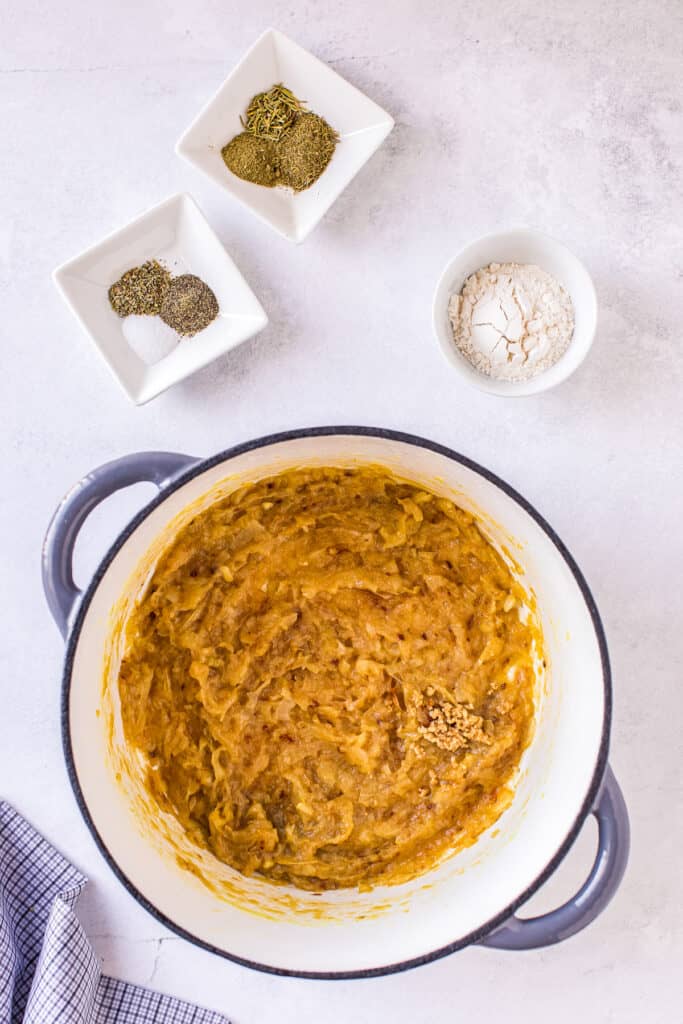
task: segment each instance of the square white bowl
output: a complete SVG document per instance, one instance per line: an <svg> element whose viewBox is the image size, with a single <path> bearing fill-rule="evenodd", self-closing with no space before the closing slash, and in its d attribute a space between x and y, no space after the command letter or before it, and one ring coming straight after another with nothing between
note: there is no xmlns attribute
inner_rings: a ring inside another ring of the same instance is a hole
<svg viewBox="0 0 683 1024"><path fill-rule="evenodd" d="M297 243L305 239L337 198L390 132L394 123L392 117L328 66L275 29L268 29L255 43L176 144L176 152L285 237ZM279 82L283 83L315 113L321 116L338 132L340 139L330 163L316 183L299 194L281 187L269 188L243 181L227 169L220 152L228 141L243 130L240 120L253 96Z"/></svg>
<svg viewBox="0 0 683 1024"><path fill-rule="evenodd" d="M177 194L151 209L79 256L63 264L53 272L54 281L69 306L132 401L143 404L263 329L268 321L266 313L193 199L188 194ZM219 315L210 325L196 335L180 339L157 317L118 317L108 300L108 289L126 270L152 259L160 260L175 276L189 272L199 277L213 290L219 305ZM161 331L163 344L170 343L171 351L156 362L148 363L130 345L137 335L137 350L142 342L158 346L152 334Z"/></svg>

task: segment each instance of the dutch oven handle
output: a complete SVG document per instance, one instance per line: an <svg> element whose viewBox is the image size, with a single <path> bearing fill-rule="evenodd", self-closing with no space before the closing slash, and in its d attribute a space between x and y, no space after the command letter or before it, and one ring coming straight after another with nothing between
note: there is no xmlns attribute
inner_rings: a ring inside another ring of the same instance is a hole
<svg viewBox="0 0 683 1024"><path fill-rule="evenodd" d="M42 577L44 590L49 608L62 635L66 637L72 612L81 594L73 579L73 554L77 536L86 519L95 507L106 498L120 489L142 482L152 482L161 490L177 476L199 460L185 454L166 452L143 452L129 455L109 462L95 469L76 484L67 494L58 507L47 529L42 552Z"/></svg>
<svg viewBox="0 0 683 1024"><path fill-rule="evenodd" d="M599 831L597 855L588 878L577 894L560 907L544 915L526 919L513 915L505 923L483 939L478 944L497 949L524 950L544 947L560 942L582 930L601 914L617 891L625 871L629 853L630 831L627 809L618 784L608 764L600 793L591 812L597 821Z"/></svg>

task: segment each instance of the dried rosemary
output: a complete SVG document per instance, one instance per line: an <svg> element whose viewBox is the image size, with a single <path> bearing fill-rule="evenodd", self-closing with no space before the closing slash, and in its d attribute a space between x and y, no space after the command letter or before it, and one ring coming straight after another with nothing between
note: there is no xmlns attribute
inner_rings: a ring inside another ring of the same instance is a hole
<svg viewBox="0 0 683 1024"><path fill-rule="evenodd" d="M259 138L274 142L280 141L286 131L293 125L297 115L304 109L303 105L290 90L280 83L265 92L260 93L253 97L247 109L246 119L240 118L243 127L246 132Z"/></svg>
<svg viewBox="0 0 683 1024"><path fill-rule="evenodd" d="M182 336L193 335L205 329L219 314L219 306L213 291L197 275L185 274L171 280L163 300L160 311L161 319Z"/></svg>
<svg viewBox="0 0 683 1024"><path fill-rule="evenodd" d="M301 192L317 180L329 164L338 141L338 134L324 119L305 109L305 104L281 83L253 97L242 120L244 131L229 141L221 150L222 157L229 170L242 179L266 187L283 186Z"/></svg>
<svg viewBox="0 0 683 1024"><path fill-rule="evenodd" d="M138 267L134 267L127 271L109 288L108 297L113 310L121 317L132 315L159 315L163 300L171 280L171 273L156 260L151 260Z"/></svg>

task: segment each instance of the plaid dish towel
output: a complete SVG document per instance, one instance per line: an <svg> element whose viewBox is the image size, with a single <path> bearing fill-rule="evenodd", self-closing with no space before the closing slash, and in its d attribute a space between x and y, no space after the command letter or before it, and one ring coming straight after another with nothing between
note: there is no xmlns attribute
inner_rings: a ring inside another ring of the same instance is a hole
<svg viewBox="0 0 683 1024"><path fill-rule="evenodd" d="M0 802L0 1024L229 1024L225 1016L146 989L102 975L99 963L74 912L75 905L88 880L41 836L8 804Z"/></svg>

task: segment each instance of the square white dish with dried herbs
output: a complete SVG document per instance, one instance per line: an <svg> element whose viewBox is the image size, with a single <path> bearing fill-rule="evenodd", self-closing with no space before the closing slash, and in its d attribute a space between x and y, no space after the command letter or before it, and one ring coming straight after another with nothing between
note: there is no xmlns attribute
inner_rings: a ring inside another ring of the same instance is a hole
<svg viewBox="0 0 683 1024"><path fill-rule="evenodd" d="M92 248L59 267L54 273L55 284L127 394L137 404L141 405L261 330L267 323L266 313L192 198L181 193L156 206Z"/></svg>
<svg viewBox="0 0 683 1024"><path fill-rule="evenodd" d="M179 140L175 151L277 231L294 242L303 241L394 127L390 115L325 64L278 31L270 29L261 36Z"/></svg>

